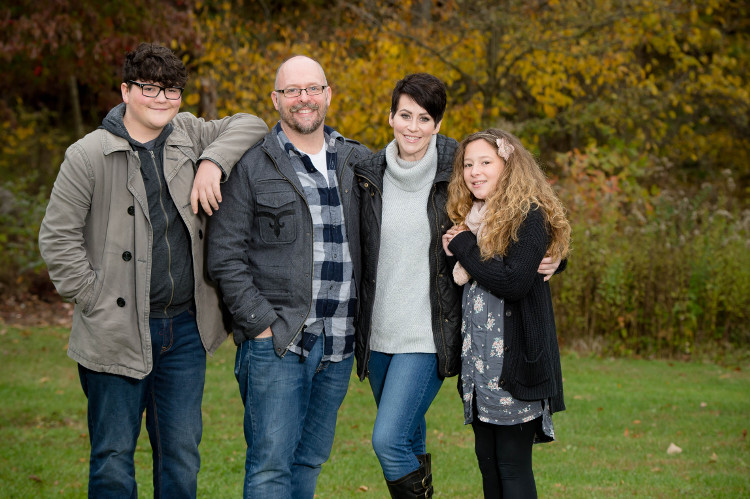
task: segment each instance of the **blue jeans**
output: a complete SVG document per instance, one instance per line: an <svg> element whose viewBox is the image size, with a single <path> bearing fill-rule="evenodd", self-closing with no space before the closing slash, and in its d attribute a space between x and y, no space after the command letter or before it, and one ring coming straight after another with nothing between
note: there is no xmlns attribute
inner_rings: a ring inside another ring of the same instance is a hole
<svg viewBox="0 0 750 499"><path fill-rule="evenodd" d="M244 432L247 445L245 468L244 497L256 499L312 499L322 464L328 459L333 444L337 413L347 391L353 364L353 355L340 362L322 362L324 337L319 337L313 346L306 361L301 363L298 355L289 353L281 359L274 351L273 341L271 337L245 341L239 345L236 356L235 371L244 408Z"/></svg>
<svg viewBox="0 0 750 499"><path fill-rule="evenodd" d="M88 400L88 423L91 447L88 497L103 498L137 498L137 485L135 479L134 454L141 427L143 410L146 409L146 425L152 447L154 496L158 498L195 498L200 460L198 448L202 433L201 405L205 380L206 354L198 332L193 307L172 319L153 319L149 320L153 357L153 368L151 373L141 380L118 375L96 372L79 365L79 376L83 390Z"/></svg>
<svg viewBox="0 0 750 499"><path fill-rule="evenodd" d="M416 456L426 454L426 427L425 414L438 392L443 381L438 375L436 354L420 353L386 354L372 351L368 365L370 383L378 409L373 431L372 444L386 479L392 481L400 478L418 469L420 464Z"/></svg>

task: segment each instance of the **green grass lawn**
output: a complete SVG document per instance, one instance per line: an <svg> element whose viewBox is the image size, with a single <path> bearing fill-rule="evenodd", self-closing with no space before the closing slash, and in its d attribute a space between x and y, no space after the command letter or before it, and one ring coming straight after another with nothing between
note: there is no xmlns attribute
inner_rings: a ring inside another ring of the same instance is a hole
<svg viewBox="0 0 750 499"><path fill-rule="evenodd" d="M554 415L557 442L534 447L534 467L540 497L750 497L750 446L747 435L750 419L750 365L723 367L715 364L590 358L568 353L563 358L567 411ZM86 497L89 448L84 397L79 384L75 364L66 357L67 330L58 328L13 328L0 326L0 498ZM242 408L233 371L235 347L228 341L209 362L204 403L204 435L201 447L202 466L199 478L199 496L207 498L236 498L241 496L245 447L242 431ZM324 466L317 487L319 498L387 497L387 491L369 439L376 409L367 383L360 383L353 375L348 394L339 414L336 439L330 461ZM474 459L472 429L463 426L462 408L455 387L455 377L446 382L428 414L428 450L432 453L436 498L481 498L481 478ZM139 497L151 497L150 448L144 428L136 455ZM672 442L683 452L668 456L667 449Z"/></svg>

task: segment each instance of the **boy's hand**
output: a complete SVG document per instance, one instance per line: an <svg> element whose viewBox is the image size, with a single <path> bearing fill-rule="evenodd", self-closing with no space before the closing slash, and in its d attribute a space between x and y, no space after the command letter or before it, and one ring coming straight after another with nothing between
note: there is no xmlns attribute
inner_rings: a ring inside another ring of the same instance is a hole
<svg viewBox="0 0 750 499"><path fill-rule="evenodd" d="M193 212L197 215L199 201L204 210L209 216L213 214L213 210L218 210L221 202L220 182L222 177L222 171L220 167L214 163L208 160L202 160L199 164L194 180L193 187L190 198Z"/></svg>

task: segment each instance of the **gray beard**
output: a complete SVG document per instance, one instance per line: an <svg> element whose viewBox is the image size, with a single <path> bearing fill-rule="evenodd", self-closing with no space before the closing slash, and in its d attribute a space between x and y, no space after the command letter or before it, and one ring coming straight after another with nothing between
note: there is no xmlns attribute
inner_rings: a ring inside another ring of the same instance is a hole
<svg viewBox="0 0 750 499"><path fill-rule="evenodd" d="M281 120L291 129L300 134L305 135L311 134L318 130L323 123L325 118L325 111L322 116L320 115L317 116L315 121L311 125L307 126L300 125L298 122L294 121L293 117L294 113L290 110L281 114ZM320 105L316 111L320 111Z"/></svg>

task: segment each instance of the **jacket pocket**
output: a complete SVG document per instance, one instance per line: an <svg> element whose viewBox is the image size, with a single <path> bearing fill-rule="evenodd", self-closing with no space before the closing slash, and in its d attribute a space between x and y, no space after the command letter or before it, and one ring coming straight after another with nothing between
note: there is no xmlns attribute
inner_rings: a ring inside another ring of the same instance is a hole
<svg viewBox="0 0 750 499"><path fill-rule="evenodd" d="M95 278L93 282L88 286L86 290L77 297L76 297L75 302L81 306L81 311L84 316L89 315L99 300L103 286L103 281L104 281L101 270L94 270Z"/></svg>
<svg viewBox="0 0 750 499"><path fill-rule="evenodd" d="M284 244L293 242L296 237L296 230L297 206L294 193L287 191L280 191L276 192L259 192L257 196L257 206L256 217L261 238L266 244Z"/></svg>
<svg viewBox="0 0 750 499"><path fill-rule="evenodd" d="M548 381L550 376L548 366L547 356L545 352L541 350L535 358L529 358L525 356L521 361L517 367L515 379L519 385L527 387L535 387Z"/></svg>

